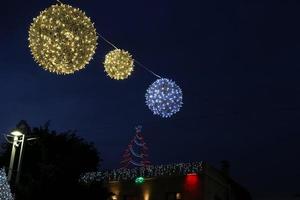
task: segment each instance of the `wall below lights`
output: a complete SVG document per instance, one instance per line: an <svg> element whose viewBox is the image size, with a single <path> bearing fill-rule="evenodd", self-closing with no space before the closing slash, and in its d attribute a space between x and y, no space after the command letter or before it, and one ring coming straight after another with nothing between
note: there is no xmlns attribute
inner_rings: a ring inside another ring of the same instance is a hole
<svg viewBox="0 0 300 200"><path fill-rule="evenodd" d="M147 200L168 199L168 194L170 197L174 195L174 200L178 197L178 199L192 200L191 198L187 198L186 186L192 183L187 184L186 180L186 176L174 176L172 177L166 177L146 178L143 184L137 184L133 181L115 182L110 182L108 185L110 191L117 195L117 199L121 200L128 199ZM196 191L201 191L200 184L193 184L191 189L192 189L193 194L196 199L204 199L201 197L202 193ZM199 176L199 182L200 180L200 174Z"/></svg>
<svg viewBox="0 0 300 200"><path fill-rule="evenodd" d="M115 194L113 199L124 200L194 200L241 200L239 199L247 200L246 196L239 198L235 193L233 182L229 177L220 171L206 164L205 164L201 171L187 173L183 175L184 174L163 175L152 177L143 177L144 181L136 182L136 178L132 180L108 181L107 186L111 192Z"/></svg>

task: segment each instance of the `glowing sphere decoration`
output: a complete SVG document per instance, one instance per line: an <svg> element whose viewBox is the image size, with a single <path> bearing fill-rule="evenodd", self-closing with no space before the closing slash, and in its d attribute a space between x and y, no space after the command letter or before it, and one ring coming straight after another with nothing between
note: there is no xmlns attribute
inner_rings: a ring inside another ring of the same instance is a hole
<svg viewBox="0 0 300 200"><path fill-rule="evenodd" d="M34 18L29 30L29 47L33 56L33 57L38 64L45 69L51 72L59 74L71 74L83 68L88 64L95 52L97 44L97 33L95 28L89 17L87 17L83 11L68 5L62 4L58 4L50 7L41 12L37 18Z"/></svg>
<svg viewBox="0 0 300 200"><path fill-rule="evenodd" d="M105 70L109 77L110 77L117 80L122 80L128 78L131 74L133 70L134 65L134 61L131 54L128 52L124 50L119 49L115 49L115 50L109 52L105 57L104 66Z"/></svg>
<svg viewBox="0 0 300 200"><path fill-rule="evenodd" d="M174 114L178 112L182 106L183 102L183 97L182 92L179 86L173 81L165 78L162 78L157 80L153 83L150 86L147 90L145 97L146 97L146 103L150 110L156 115L158 115L164 118L170 117Z"/></svg>

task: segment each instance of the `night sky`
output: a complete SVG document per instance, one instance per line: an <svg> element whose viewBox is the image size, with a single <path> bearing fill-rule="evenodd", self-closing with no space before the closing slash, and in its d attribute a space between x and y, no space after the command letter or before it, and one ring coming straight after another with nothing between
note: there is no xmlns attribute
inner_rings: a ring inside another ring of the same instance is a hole
<svg viewBox="0 0 300 200"><path fill-rule="evenodd" d="M112 48L100 39L94 58L87 68L72 75L60 76L45 71L36 64L32 58L28 46L28 27L38 13L56 2L48 0L25 1L9 0L1 2L0 61L0 129L1 133L8 133L23 118L32 126L43 125L47 120L51 120L51 128L60 131L71 129L78 129L78 134L96 145L102 156L104 168L118 168L124 150L134 135L134 127L139 124L143 125L143 133L149 148L150 159L153 164L196 161L205 161L217 167L220 161L226 159L231 162L231 174L233 178L249 189L255 199L274 199L281 196L285 199L300 192L299 184L300 172L300 128L299 124L300 116L300 27L300 1L230 0L189 1L167 0L95 1L90 0L80 1L67 0L63 2L82 9L95 23L97 31L120 47L132 53L134 57L160 75L174 80L182 88L184 96L184 105L181 111L168 120L153 115L145 104L145 91L156 78L138 65L129 79L122 81L113 80L106 76L102 63L105 55Z"/></svg>

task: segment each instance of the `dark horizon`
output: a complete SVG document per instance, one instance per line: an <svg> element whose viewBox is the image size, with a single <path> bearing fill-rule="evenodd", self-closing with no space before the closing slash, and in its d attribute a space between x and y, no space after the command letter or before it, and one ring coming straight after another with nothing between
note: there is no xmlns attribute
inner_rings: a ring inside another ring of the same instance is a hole
<svg viewBox="0 0 300 200"><path fill-rule="evenodd" d="M140 124L149 148L150 159L153 164L161 164L179 162L204 161L218 168L221 160L229 160L231 164L231 175L239 183L249 189L254 199L267 200L281 197L286 199L300 192L298 181L300 177L299 144L300 138L298 121L300 117L300 81L299 77L300 29L297 25L300 18L300 1L226 1L216 0L207 2L159 0L148 2L134 0L129 2L119 1L107 2L66 0L62 2L84 10L94 23L97 31L113 42L119 47L128 51L138 60L163 77L173 79L183 90L183 106L180 112L165 120L152 114L145 104L145 93L148 86L157 79L138 65L129 79L121 81L112 80L105 74L102 62L106 53L113 49L99 38L95 57L86 68L72 75L60 76L45 71L34 62L28 47L28 30L33 18L41 11L56 3L50 0L36 1L31 0L23 1L11 0L2 3L1 12L0 80L1 86L1 94L0 130L2 134L9 133L21 119L26 120L31 127L43 125L46 121L51 120L50 128L58 131L77 130L78 135L95 144L101 154L104 168L118 168L125 148L135 133L134 127Z"/></svg>

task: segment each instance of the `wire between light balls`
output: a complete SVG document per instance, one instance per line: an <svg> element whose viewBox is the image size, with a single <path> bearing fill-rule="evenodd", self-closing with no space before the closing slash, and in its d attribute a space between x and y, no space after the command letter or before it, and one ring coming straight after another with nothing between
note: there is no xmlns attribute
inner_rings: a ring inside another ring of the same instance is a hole
<svg viewBox="0 0 300 200"><path fill-rule="evenodd" d="M164 78L160 79L158 79L148 87L145 97L146 99L146 104L153 113L154 115L158 115L164 118L166 118L170 117L176 113L179 112L181 107L182 107L183 101L183 96L182 92L180 88L174 81Z"/></svg>

